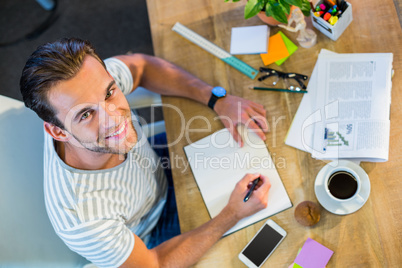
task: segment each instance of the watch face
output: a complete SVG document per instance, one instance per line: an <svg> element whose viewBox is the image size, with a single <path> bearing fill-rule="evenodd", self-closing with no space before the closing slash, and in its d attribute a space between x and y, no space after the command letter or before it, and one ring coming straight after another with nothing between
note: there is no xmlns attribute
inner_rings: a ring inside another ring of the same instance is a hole
<svg viewBox="0 0 402 268"><path fill-rule="evenodd" d="M220 97L224 97L226 94L226 90L222 87L221 87L217 86L219 87L215 87L212 89L212 93L216 96L220 98Z"/></svg>

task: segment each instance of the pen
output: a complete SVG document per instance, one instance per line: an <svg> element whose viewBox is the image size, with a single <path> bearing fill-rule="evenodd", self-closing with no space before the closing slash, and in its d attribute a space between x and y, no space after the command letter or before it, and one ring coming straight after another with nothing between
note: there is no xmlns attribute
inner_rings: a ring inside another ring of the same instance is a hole
<svg viewBox="0 0 402 268"><path fill-rule="evenodd" d="M254 90L259 90L276 91L282 92L299 93L306 93L309 91L304 90L300 90L300 91L285 89L278 88L274 88L258 87L253 87Z"/></svg>
<svg viewBox="0 0 402 268"><path fill-rule="evenodd" d="M243 201L246 202L248 201L251 196L251 195L254 190L260 179L260 177L259 177L253 181L252 184L252 185L246 195Z"/></svg>
<svg viewBox="0 0 402 268"><path fill-rule="evenodd" d="M336 5L334 1L332 0L327 0L332 6Z"/></svg>
<svg viewBox="0 0 402 268"><path fill-rule="evenodd" d="M314 6L312 2L312 1L313 0L309 1L311 9L314 13L315 9L314 11Z"/></svg>

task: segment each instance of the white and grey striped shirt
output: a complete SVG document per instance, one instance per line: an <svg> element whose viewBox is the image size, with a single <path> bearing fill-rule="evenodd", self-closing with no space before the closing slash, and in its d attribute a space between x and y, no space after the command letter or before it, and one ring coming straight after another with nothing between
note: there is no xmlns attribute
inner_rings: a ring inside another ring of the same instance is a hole
<svg viewBox="0 0 402 268"><path fill-rule="evenodd" d="M156 224L159 218L166 200L167 188L167 181L157 156L142 133L141 128L133 114L133 123L138 135L139 141L127 155L126 160L121 164L110 169L96 171L80 170L70 167L61 160L57 154L52 137L45 132L44 165L44 187L46 208L51 222L57 234L70 249L83 256L99 267L116 267L121 265L129 256L134 246L134 233L146 242L150 232ZM119 88L126 94L131 91L133 83L131 74L127 66L117 59L112 58L105 60L108 71L114 78Z"/></svg>

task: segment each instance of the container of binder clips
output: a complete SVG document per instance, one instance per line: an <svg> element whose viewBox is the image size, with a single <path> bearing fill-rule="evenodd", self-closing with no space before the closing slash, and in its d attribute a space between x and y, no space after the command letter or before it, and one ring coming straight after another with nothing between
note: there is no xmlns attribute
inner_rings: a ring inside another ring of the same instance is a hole
<svg viewBox="0 0 402 268"><path fill-rule="evenodd" d="M346 1L328 0L323 1L319 1L313 10L310 11L313 25L316 28L325 35L331 39L335 41L339 38L344 31L353 20L352 11L352 5Z"/></svg>

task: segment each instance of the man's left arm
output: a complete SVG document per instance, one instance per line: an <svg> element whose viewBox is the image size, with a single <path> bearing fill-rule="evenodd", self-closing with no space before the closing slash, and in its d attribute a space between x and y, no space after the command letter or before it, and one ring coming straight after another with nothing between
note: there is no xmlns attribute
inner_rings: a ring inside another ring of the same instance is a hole
<svg viewBox="0 0 402 268"><path fill-rule="evenodd" d="M207 105L212 93L211 92L213 87L180 68L160 58L142 54L132 54L130 55L123 55L114 57L125 63L129 68L132 74L133 80L133 90L139 86L162 95L183 97L191 99ZM266 112L263 106L254 102L235 96L227 94L226 97L218 99L215 105L214 109L219 116L222 122L229 130L236 141L242 144L241 137L237 130L237 124L241 123L252 129L265 141L265 134L262 132L268 132L268 123L266 119Z"/></svg>

